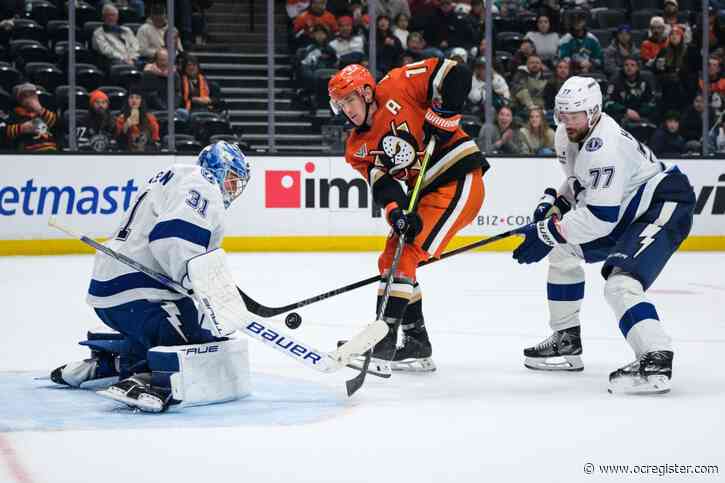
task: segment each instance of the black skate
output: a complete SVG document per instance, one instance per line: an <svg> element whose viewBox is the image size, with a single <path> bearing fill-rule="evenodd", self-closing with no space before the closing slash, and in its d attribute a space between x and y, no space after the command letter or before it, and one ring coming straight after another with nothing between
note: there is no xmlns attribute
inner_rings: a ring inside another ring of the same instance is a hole
<svg viewBox="0 0 725 483"><path fill-rule="evenodd" d="M660 394L669 392L671 380L673 355L673 351L652 351L644 354L637 360L611 373L609 377L609 393L640 394Z"/></svg>
<svg viewBox="0 0 725 483"><path fill-rule="evenodd" d="M569 328L554 332L551 336L535 346L524 349L525 362L524 363L525 367L535 370L558 371L579 371L583 370L583 363L581 359L582 349L579 326Z"/></svg>
<svg viewBox="0 0 725 483"><path fill-rule="evenodd" d="M426 329L422 326L404 332L403 345L397 348L394 359L391 363L391 369L394 371L409 372L432 372L436 370L436 366L432 359L432 347Z"/></svg>
<svg viewBox="0 0 725 483"><path fill-rule="evenodd" d="M54 383L74 387L86 388L106 386L117 381L118 377L117 357L114 357L107 354L97 355L85 360L72 362L61 366L53 370L50 375L50 378Z"/></svg>
<svg viewBox="0 0 725 483"><path fill-rule="evenodd" d="M106 389L97 392L98 395L126 404L130 407L140 409L141 411L155 413L166 411L170 405L179 401L174 401L170 391L153 387L146 382L146 378L140 375L136 375L112 385Z"/></svg>

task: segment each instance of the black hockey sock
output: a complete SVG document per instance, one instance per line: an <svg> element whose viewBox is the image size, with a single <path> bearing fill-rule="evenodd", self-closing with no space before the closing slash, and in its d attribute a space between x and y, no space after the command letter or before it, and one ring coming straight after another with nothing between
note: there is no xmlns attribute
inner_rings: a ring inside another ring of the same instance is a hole
<svg viewBox="0 0 725 483"><path fill-rule="evenodd" d="M422 309L422 296L419 284L417 281L414 285L414 289L412 298L405 311L403 321L401 326L404 332L422 328L424 327L424 319Z"/></svg>
<svg viewBox="0 0 725 483"><path fill-rule="evenodd" d="M405 277L394 277L390 289L389 297L382 317L388 319L393 319L402 320L414 292L414 285L412 281ZM378 290L378 294L376 306L376 314L379 313L385 287L385 281L381 280Z"/></svg>

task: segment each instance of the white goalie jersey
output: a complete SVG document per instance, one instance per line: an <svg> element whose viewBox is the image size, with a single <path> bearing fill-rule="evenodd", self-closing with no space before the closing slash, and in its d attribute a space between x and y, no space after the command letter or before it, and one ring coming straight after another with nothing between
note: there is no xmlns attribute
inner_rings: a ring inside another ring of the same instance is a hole
<svg viewBox="0 0 725 483"><path fill-rule="evenodd" d="M137 196L113 238L105 245L180 283L185 283L184 278L187 274L187 261L196 256L220 247L224 231L223 218L225 209L220 189L210 172L197 165L186 165L176 164L157 174ZM92 307L107 308L141 299L156 300L174 300L183 297L146 275L136 271L100 252L96 254L92 278L88 293L87 300Z"/></svg>
<svg viewBox="0 0 725 483"><path fill-rule="evenodd" d="M651 201L654 189L664 176L667 166L656 158L649 148L638 141L607 114L602 114L600 119L582 144L569 142L564 124L558 124L555 140L557 156L566 177L565 181L558 192L571 202L574 210L565 215L559 225L560 232L569 244L582 244L609 235L619 223L629 223L646 210Z"/></svg>

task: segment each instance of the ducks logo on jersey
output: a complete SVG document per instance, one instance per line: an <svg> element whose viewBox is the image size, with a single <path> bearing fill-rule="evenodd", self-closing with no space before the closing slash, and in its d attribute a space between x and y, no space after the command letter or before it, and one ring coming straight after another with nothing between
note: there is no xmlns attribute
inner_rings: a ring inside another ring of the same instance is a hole
<svg viewBox="0 0 725 483"><path fill-rule="evenodd" d="M423 154L420 150L417 142L415 138L408 130L407 122L397 126L391 121L391 130L381 138L378 150L371 150L370 154L376 155L376 164L382 167L392 176L398 179L404 180L409 178L413 174L419 170L419 157Z"/></svg>

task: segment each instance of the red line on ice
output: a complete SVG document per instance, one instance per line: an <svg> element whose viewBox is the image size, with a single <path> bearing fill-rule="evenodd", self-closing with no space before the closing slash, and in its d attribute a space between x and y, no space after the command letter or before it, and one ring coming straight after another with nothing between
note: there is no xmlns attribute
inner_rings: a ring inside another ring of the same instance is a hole
<svg viewBox="0 0 725 483"><path fill-rule="evenodd" d="M18 483L33 483L30 473L26 470L20 461L10 439L0 432L0 454L11 475L13 476Z"/></svg>

